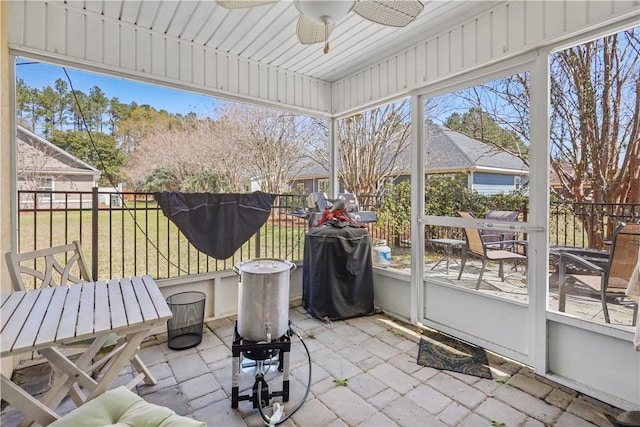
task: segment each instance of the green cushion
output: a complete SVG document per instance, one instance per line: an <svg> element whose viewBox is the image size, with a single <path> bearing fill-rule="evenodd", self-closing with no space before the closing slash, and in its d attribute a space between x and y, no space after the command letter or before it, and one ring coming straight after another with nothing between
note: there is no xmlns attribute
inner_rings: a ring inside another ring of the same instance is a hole
<svg viewBox="0 0 640 427"><path fill-rule="evenodd" d="M206 426L206 423L178 415L171 409L146 402L144 399L122 386L101 395L72 411L50 425L56 427L66 426L73 427L77 426L90 427L108 426L137 427L177 427Z"/></svg>
<svg viewBox="0 0 640 427"><path fill-rule="evenodd" d="M87 338L87 339L66 343L65 346L88 346L92 344L95 338ZM105 343L102 346L102 348L109 347L115 345L118 339L118 335L114 333L110 333Z"/></svg>

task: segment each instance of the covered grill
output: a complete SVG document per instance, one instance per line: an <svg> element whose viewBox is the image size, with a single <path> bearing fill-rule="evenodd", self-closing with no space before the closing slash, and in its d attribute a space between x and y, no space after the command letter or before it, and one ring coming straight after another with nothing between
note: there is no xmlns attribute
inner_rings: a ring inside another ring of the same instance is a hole
<svg viewBox="0 0 640 427"><path fill-rule="evenodd" d="M374 310L373 276L370 235L362 223L376 221L375 213L367 211L361 212L355 195L348 193L342 193L337 200L329 201L323 193L311 193L309 200L322 212L312 212L310 219L311 228L305 237L303 272L303 306L313 316L320 319L333 320L371 314Z"/></svg>

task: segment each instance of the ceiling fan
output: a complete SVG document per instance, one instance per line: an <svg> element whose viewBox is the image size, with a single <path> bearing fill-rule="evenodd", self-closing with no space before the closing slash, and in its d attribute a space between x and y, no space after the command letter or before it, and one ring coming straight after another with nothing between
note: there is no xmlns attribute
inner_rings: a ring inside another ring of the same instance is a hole
<svg viewBox="0 0 640 427"><path fill-rule="evenodd" d="M415 19L422 11L424 7L421 0L292 0L300 15L297 25L297 34L299 42L303 44L325 43L324 51L326 55L329 50L328 40L337 23L351 11L370 21L389 26L402 27L407 25ZM220 6L229 9L235 9L251 7L274 3L279 0L216 0Z"/></svg>

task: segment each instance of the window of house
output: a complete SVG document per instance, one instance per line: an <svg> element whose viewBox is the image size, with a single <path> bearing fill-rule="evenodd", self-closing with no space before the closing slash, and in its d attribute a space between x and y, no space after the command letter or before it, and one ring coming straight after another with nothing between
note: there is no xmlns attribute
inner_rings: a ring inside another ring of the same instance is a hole
<svg viewBox="0 0 640 427"><path fill-rule="evenodd" d="M43 193L38 192L37 196L39 202L51 202L53 197L52 192L54 188L53 183L53 178L49 177L44 177L38 180L38 191L42 191Z"/></svg>
<svg viewBox="0 0 640 427"><path fill-rule="evenodd" d="M324 192L328 192L329 188L329 180L327 179L319 179L318 182L318 191Z"/></svg>

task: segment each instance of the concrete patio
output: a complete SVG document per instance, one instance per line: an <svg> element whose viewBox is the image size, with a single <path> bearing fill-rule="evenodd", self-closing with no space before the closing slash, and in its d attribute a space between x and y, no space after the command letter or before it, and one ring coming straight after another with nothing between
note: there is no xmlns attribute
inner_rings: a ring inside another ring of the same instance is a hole
<svg viewBox="0 0 640 427"><path fill-rule="evenodd" d="M535 375L530 368L488 353L494 379L490 380L417 365L419 329L381 314L325 323L310 317L301 306L289 311L293 329L301 335L311 354L312 366L312 386L306 402L283 426L539 426L547 425L576 427L590 425L611 426L603 414L617 415L621 410ZM169 350L165 334L155 335L145 342L140 354L159 382L154 386L139 385L136 392L150 402L172 408L175 412L204 421L210 426L264 426L258 412L249 401L241 401L237 410L231 409L231 347L235 320L230 318L207 322L202 343L195 348L181 351ZM298 339L293 336L290 356L291 398L285 405L285 415L294 408L304 395L308 376L307 356ZM42 394L49 386L51 373L46 363L17 369L23 386L34 395ZM6 427L19 425L21 414L8 405L2 411L1 424ZM250 368L242 367L240 378L240 396L250 393L254 378ZM272 368L265 377L272 392L282 389L282 375ZM124 384L133 376L129 370L123 372L116 384ZM68 397L58 410L68 412L75 407Z"/></svg>
<svg viewBox="0 0 640 427"><path fill-rule="evenodd" d="M467 262L467 266L460 280L457 280L460 266L453 257L448 274L445 270L444 263L437 265L433 261L425 262L426 278L455 286L458 286L481 293L527 304L529 303L528 286L524 265L519 265L517 270L510 266L505 266L505 282L499 279L497 266L492 264L486 271L479 290L475 290L478 275L481 268L480 260L474 259ZM565 313L577 318L601 323L605 323L601 301L598 294L577 287L567 294ZM633 320L633 304L629 298L609 301L608 306L610 314L611 324L631 327ZM558 273L550 270L549 283L549 310L558 310L559 288ZM403 271L411 272L408 268Z"/></svg>

